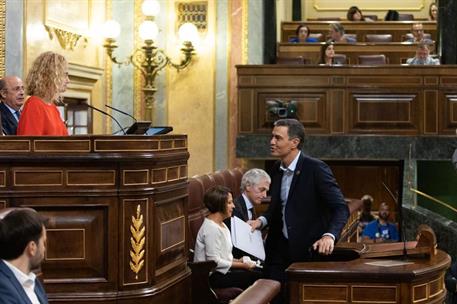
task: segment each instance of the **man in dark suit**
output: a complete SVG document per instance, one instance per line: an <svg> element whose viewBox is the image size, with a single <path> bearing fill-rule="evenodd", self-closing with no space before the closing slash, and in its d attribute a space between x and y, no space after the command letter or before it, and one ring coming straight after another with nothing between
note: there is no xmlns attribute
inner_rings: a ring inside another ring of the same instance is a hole
<svg viewBox="0 0 457 304"><path fill-rule="evenodd" d="M271 202L266 213L250 224L254 228L261 228L269 226L268 236L266 240L266 259L264 269L265 275L269 278L285 283L286 279L285 270L291 263L310 260L319 255L330 255L333 251L334 245L349 217L349 211L342 194L329 167L323 162L305 155L301 151L305 136L303 124L294 119L282 119L275 122L270 143L271 155L281 159L273 167L270 175L272 179L271 188ZM276 303L285 303L286 297L283 284L281 299L277 299Z"/></svg>
<svg viewBox="0 0 457 304"><path fill-rule="evenodd" d="M19 77L15 76L7 76L0 80L0 110L3 134L8 135L16 135L16 130L20 115L20 110L23 104L25 99L25 95L24 88L22 81Z"/></svg>
<svg viewBox="0 0 457 304"><path fill-rule="evenodd" d="M242 194L234 200L235 206L232 216L235 216L246 222L256 219L255 205L261 205L262 199L266 198L271 182L270 176L262 169L255 168L247 171L243 176L241 180L241 188ZM258 258L252 256L234 247L232 251L234 258L241 258L244 256L250 256L251 259L257 260ZM231 229L230 218L229 218L224 221L230 230Z"/></svg>
<svg viewBox="0 0 457 304"><path fill-rule="evenodd" d="M16 209L7 214L0 222L0 304L48 304L47 297L43 287L32 271L39 267L45 255L46 237L46 230L44 225L44 221L37 212L31 209Z"/></svg>

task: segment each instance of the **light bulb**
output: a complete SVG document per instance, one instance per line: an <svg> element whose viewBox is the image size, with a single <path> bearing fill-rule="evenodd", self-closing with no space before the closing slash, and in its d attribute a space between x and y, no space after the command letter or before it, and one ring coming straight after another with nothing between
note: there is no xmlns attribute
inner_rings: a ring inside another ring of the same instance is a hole
<svg viewBox="0 0 457 304"><path fill-rule="evenodd" d="M107 20L103 25L102 34L105 39L114 39L118 37L120 33L120 25L117 21L113 20Z"/></svg>
<svg viewBox="0 0 457 304"><path fill-rule="evenodd" d="M180 26L180 27L178 31L178 35L181 42L189 41L193 43L194 45L199 39L199 35L198 31L196 27L193 23L185 23Z"/></svg>
<svg viewBox="0 0 457 304"><path fill-rule="evenodd" d="M143 14L147 16L157 16L160 12L160 5L158 1L156 0L144 0L141 7L142 11Z"/></svg>
<svg viewBox="0 0 457 304"><path fill-rule="evenodd" d="M152 21L143 21L140 26L139 29L139 34L141 39L144 40L154 40L157 36L159 31L158 27L156 23Z"/></svg>

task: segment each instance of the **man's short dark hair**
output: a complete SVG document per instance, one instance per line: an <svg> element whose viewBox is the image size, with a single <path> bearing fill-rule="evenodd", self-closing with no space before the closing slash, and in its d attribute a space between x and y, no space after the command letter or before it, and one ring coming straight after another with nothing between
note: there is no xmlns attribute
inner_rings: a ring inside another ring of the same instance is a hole
<svg viewBox="0 0 457 304"><path fill-rule="evenodd" d="M218 185L210 189L205 193L204 198L204 205L209 209L210 213L214 213L219 212L224 213L226 212L226 208L228 196L229 193L232 194L230 189L224 186L222 186Z"/></svg>
<svg viewBox="0 0 457 304"><path fill-rule="evenodd" d="M46 219L33 210L26 208L16 209L7 214L0 222L0 259L13 260L22 255L29 242L33 241L38 245L39 240L42 235Z"/></svg>
<svg viewBox="0 0 457 304"><path fill-rule="evenodd" d="M305 134L305 130L302 124L302 123L295 119L280 119L280 120L275 121L274 126L283 126L288 127L288 135L289 139L297 138L300 142L297 146L298 149L301 150L303 146Z"/></svg>

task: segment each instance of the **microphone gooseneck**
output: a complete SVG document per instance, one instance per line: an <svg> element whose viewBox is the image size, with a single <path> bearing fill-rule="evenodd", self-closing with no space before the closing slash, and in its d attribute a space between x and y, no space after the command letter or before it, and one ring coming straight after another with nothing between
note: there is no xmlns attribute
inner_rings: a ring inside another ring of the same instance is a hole
<svg viewBox="0 0 457 304"><path fill-rule="evenodd" d="M130 117L131 118L136 122L137 122L137 119L132 115L126 112L111 106L107 104L105 104L105 106L117 112L125 115Z"/></svg>
<svg viewBox="0 0 457 304"><path fill-rule="evenodd" d="M116 118L110 114L89 104L87 103L82 103L85 105L89 108L90 108L103 114L111 118L118 126L123 132L124 135L128 135L127 134L122 126Z"/></svg>

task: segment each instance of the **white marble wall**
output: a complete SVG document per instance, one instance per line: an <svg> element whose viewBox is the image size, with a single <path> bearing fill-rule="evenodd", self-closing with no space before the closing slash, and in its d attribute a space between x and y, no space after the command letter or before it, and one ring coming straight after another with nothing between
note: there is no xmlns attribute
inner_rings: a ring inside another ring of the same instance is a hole
<svg viewBox="0 0 457 304"><path fill-rule="evenodd" d="M23 13L24 9L23 5L23 1L13 0L6 0L6 12L5 47L6 45L5 54L5 75L16 75L22 78L25 78L23 67Z"/></svg>
<svg viewBox="0 0 457 304"><path fill-rule="evenodd" d="M248 60L248 64L263 64L263 36L264 38L263 29L263 1L249 0L248 3Z"/></svg>

